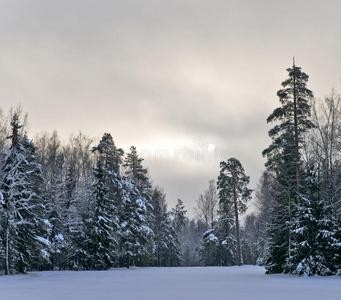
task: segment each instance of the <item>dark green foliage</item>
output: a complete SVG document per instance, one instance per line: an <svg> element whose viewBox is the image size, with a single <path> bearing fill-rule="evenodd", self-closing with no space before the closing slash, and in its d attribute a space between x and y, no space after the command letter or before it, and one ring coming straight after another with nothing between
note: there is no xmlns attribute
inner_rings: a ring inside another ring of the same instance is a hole
<svg viewBox="0 0 341 300"><path fill-rule="evenodd" d="M316 128L310 120L310 101L313 93L305 87L309 77L294 65L288 70L289 78L282 83L284 89L280 90L278 94L281 104L269 117L267 122L278 121L281 122L268 132L274 143L262 152L268 159L266 166L274 173L275 184L271 209L271 218L268 223L268 248L265 262L268 273L275 273L288 272L299 275L328 275L335 274L338 268L334 261L340 248L339 238L337 234L337 227L330 199L325 195L331 195L328 190L332 187L326 185L325 174L329 172L324 163L319 164L322 158L321 153L317 155L309 149L310 144L304 140L309 130ZM321 142L326 146L330 142L326 139ZM303 160L303 148L306 152L305 160ZM324 139L328 136L321 134Z"/></svg>
<svg viewBox="0 0 341 300"><path fill-rule="evenodd" d="M281 106L275 109L271 115L266 119L268 123L279 121L279 124L274 126L269 132L269 135L273 142L268 148L263 151L263 155L267 157L267 161L266 166L271 170L282 173L282 168L283 164L289 163L292 168L293 165L295 170L296 156L296 147L301 148L303 140L303 135L308 129L314 128L314 124L310 120L310 101L313 96L312 92L306 87L309 76L300 70L302 69L294 64L292 68L287 68L289 78L282 83L283 88L277 92Z"/></svg>
<svg viewBox="0 0 341 300"><path fill-rule="evenodd" d="M272 143L268 148L263 151L263 156L267 156L267 161L266 165L269 170L274 172L277 192L274 197L273 213L269 228L269 247L268 256L266 261L268 273L277 273L285 271L287 258L290 256L292 237L291 228L293 220L293 212L300 188L300 183L302 179L302 164L300 151L302 147L304 134L314 126L310 119L310 107L309 102L312 97L312 92L305 87L309 77L301 69L293 64L292 68L287 69L289 78L282 83L283 88L277 92L281 106L275 109L273 113L268 117L267 122L272 122L276 121L280 122L269 131L269 135L272 139Z"/></svg>

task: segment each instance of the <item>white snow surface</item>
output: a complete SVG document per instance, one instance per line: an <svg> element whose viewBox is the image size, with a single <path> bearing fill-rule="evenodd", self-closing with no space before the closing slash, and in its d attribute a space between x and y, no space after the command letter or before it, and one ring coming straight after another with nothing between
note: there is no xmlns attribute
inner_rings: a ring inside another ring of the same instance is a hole
<svg viewBox="0 0 341 300"><path fill-rule="evenodd" d="M340 299L341 291L341 276L323 277L316 276L310 277L299 277L291 275L265 275L263 267L249 266L239 267L206 267L184 268L153 268L115 269L107 271L70 271L32 272L27 275L0 276L0 299L13 300L49 300L56 299L71 300L106 299L125 300L133 299L164 300L169 299L173 300L228 299L234 300L253 299L270 300L291 299L308 300L321 299Z"/></svg>

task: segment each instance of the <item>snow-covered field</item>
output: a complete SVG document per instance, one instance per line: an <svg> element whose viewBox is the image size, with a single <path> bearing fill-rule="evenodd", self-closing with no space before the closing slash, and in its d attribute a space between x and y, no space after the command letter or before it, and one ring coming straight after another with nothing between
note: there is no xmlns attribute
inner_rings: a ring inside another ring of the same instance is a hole
<svg viewBox="0 0 341 300"><path fill-rule="evenodd" d="M209 267L187 268L138 268L133 270L123 269L116 269L108 271L100 271L74 272L70 271L42 272L33 272L28 275L0 276L0 300L48 300L52 299L65 300L82 300L93 299L100 300L113 299L118 300L122 299L127 300L131 299L138 300L146 299L150 300L155 299L160 300L169 299L176 300L191 299L195 300L206 299L212 300L227 299L233 300L246 299L259 299L263 300L270 299L296 299L300 300L307 299L311 300L316 299L341 299L341 277L336 276L330 277L299 277L288 275L264 275L264 268L252 266L244 266L240 267Z"/></svg>

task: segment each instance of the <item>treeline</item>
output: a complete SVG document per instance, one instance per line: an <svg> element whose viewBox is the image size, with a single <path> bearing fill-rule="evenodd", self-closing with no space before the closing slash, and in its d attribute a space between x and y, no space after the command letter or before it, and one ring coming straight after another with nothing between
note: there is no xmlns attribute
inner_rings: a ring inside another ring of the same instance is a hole
<svg viewBox="0 0 341 300"><path fill-rule="evenodd" d="M222 170L218 180L219 194L214 180L210 180L208 189L197 199L196 218L191 220L186 216L187 210L179 198L176 206L169 211L167 207L166 196L161 187L152 187L147 169L143 167L143 160L138 154L136 148L132 146L128 153L117 147L110 133L105 133L99 142L95 142L81 133L71 137L66 144L62 144L57 132L40 134L34 138L34 142L27 137L25 126L27 119L19 108L11 113L8 121L2 114L0 125L1 167L0 248L1 268L5 274L24 273L30 270L103 270L115 267L146 266L178 266L233 265L248 261L244 258L242 241L243 231L239 237L239 214L246 211L246 201L250 200L251 190L245 188L249 181L239 161L233 158L221 163ZM213 235L219 230L218 239Z"/></svg>
<svg viewBox="0 0 341 300"><path fill-rule="evenodd" d="M252 264L264 265L268 273L289 273L301 275L330 275L340 273L341 265L341 96L333 92L323 100L315 99L312 92L307 88L308 77L295 63L288 70L288 77L277 94L280 104L268 117L267 122L276 124L269 132L272 144L261 153L267 158L266 167L254 195L254 205L258 210L246 216L241 223L240 215L245 213L253 191L248 188L249 180L240 161L234 157L222 162L217 179L209 181L208 187L197 199L196 218L191 220L186 217L186 208L179 198L176 207L168 211L165 192L159 187L153 187L146 169L134 146L128 153L117 147L110 133L105 133L98 143L80 133L62 145L57 132L41 134L31 141L25 131L26 118L19 109L11 112L9 120L0 115L0 148L1 162L0 185L0 267L5 274L24 273L30 270L102 270L114 267L145 266L196 266L200 265L221 266Z"/></svg>
<svg viewBox="0 0 341 300"><path fill-rule="evenodd" d="M307 88L308 76L295 63L288 70L288 79L282 83L282 88L277 94L281 105L268 116L267 122L276 124L269 132L271 143L263 152L263 156L267 158L266 167L256 191L255 200L257 212L246 216L240 240L241 250L238 249L238 230L234 229L238 224L237 215L233 218L233 207L229 206L229 212L225 209L226 203L233 200L233 189L229 188L229 194L225 192L219 176L218 185L219 193L218 202L211 202L207 208L217 205L216 218L211 212L208 219L209 229L204 235L207 265L240 264L240 250L244 263L257 263L266 267L267 273L288 273L300 275L327 275L340 274L341 266L341 96L333 92L323 100L315 99L312 92ZM243 211L243 200L238 207L239 212Z"/></svg>
<svg viewBox="0 0 341 300"><path fill-rule="evenodd" d="M62 145L57 133L44 133L35 138L35 143L28 139L20 119L20 109L11 112L9 127L3 115L1 119L1 167L0 248L1 268L5 274L24 273L30 270L102 270L114 267L145 266L177 266L184 264L179 237L185 225L190 223L186 217L183 203L179 199L176 207L168 211L164 192L158 187L152 187L147 170L142 165L143 159L138 156L136 148L132 146L126 156L122 149L116 146L111 135L106 132L96 146L92 146L94 142L82 134L71 137L67 145ZM188 249L185 255L191 255Z"/></svg>

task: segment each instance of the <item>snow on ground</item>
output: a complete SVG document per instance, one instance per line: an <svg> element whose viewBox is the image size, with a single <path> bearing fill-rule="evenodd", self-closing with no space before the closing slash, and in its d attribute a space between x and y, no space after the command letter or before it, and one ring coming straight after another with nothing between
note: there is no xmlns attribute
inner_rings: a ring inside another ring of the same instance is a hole
<svg viewBox="0 0 341 300"><path fill-rule="evenodd" d="M186 268L154 268L116 269L108 271L93 271L77 272L67 271L45 272L32 272L28 275L0 276L0 300L69 300L86 300L90 299L103 300L111 299L120 300L141 300L145 299L152 300L185 300L189 299L194 300L207 299L211 300L228 299L232 300L253 299L260 300L289 299L308 300L321 299L341 299L341 277L337 276L329 277L300 277L288 275L265 275L263 267L247 266L240 267L208 267Z"/></svg>

